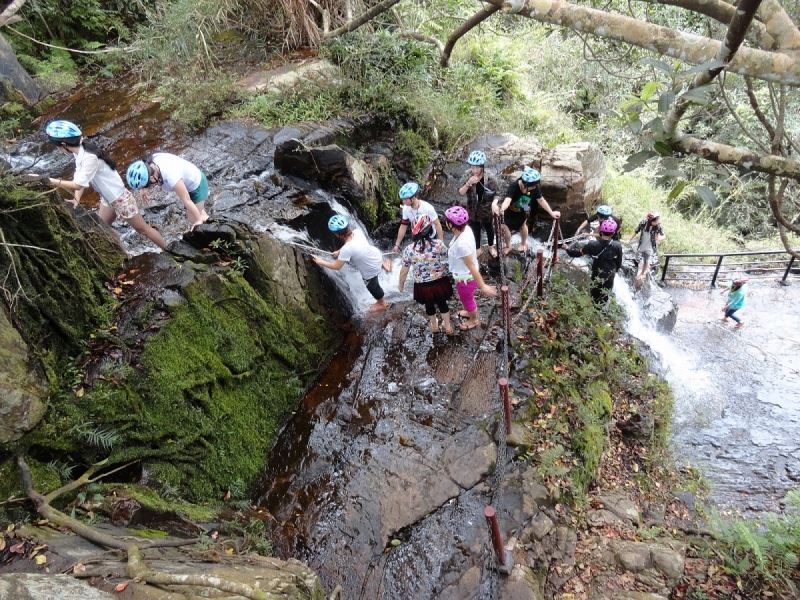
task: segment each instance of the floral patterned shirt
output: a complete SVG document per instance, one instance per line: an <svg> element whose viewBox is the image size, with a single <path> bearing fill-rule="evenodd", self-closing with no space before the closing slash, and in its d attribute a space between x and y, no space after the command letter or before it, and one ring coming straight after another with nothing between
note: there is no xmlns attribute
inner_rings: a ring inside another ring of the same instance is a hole
<svg viewBox="0 0 800 600"><path fill-rule="evenodd" d="M417 250L417 242L410 243L404 250L401 258L402 266L410 269L415 283L424 283L437 280L449 275L448 266L448 253L446 245L437 239L426 241L423 252Z"/></svg>

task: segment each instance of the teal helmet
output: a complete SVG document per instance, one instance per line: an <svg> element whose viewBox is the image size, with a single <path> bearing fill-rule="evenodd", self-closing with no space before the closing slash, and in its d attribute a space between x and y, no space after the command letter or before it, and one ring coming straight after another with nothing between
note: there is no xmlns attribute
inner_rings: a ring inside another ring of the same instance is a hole
<svg viewBox="0 0 800 600"><path fill-rule="evenodd" d="M329 230L333 232L337 232L342 231L348 228L349 224L347 219L339 215L334 215L329 219L328 226Z"/></svg>
<svg viewBox="0 0 800 600"><path fill-rule="evenodd" d="M487 157L484 151L476 150L471 152L467 159L468 164L472 166L484 166L487 161Z"/></svg>
<svg viewBox="0 0 800 600"><path fill-rule="evenodd" d="M419 185L415 182L408 182L401 187L399 191L399 197L403 200L412 198L417 195L419 189Z"/></svg>
<svg viewBox="0 0 800 600"><path fill-rule="evenodd" d="M602 205L597 208L597 214L607 217L611 216L613 211L611 207L607 205Z"/></svg>
<svg viewBox="0 0 800 600"><path fill-rule="evenodd" d="M522 181L528 183L535 183L540 181L541 177L539 171L530 167L525 167L522 172L521 177Z"/></svg>
<svg viewBox="0 0 800 600"><path fill-rule="evenodd" d="M49 123L46 127L45 132L49 139L52 143L58 145L62 143L67 143L67 145L77 145L82 135L80 128L72 122L61 120L57 120Z"/></svg>
<svg viewBox="0 0 800 600"><path fill-rule="evenodd" d="M142 189L148 186L150 182L150 172L148 167L142 159L130 164L126 172L126 177L128 185L133 189L136 190Z"/></svg>

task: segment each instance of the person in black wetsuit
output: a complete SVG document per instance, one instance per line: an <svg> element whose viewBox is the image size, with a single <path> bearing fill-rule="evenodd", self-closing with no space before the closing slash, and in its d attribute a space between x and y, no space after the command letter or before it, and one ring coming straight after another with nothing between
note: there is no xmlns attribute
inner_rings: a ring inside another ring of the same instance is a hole
<svg viewBox="0 0 800 600"><path fill-rule="evenodd" d="M615 275L622 265L622 247L619 241L611 240L617 229L617 223L612 219L607 219L600 224L600 239L591 241L580 249L570 249L566 244L562 244L562 248L572 257L589 256L593 258L591 274L591 285L590 289L592 298L596 306L600 308L605 305L612 289Z"/></svg>

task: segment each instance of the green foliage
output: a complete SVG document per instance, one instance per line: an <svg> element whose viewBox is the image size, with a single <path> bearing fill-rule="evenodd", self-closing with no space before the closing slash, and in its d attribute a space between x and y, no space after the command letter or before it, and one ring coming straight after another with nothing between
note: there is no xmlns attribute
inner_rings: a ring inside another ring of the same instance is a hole
<svg viewBox="0 0 800 600"><path fill-rule="evenodd" d="M553 494L570 496L574 501L580 501L595 480L607 442L607 431L614 409L614 396L631 396L653 406L657 432L653 442L654 449L662 451L666 443L666 428L672 403L668 385L646 375L647 363L637 350L624 342L621 324L625 316L617 309L608 314L599 314L586 291L576 289L556 270L551 277L546 309L533 321L548 318L554 335L545 334L540 328L532 328L530 332L539 347L528 375L539 389L531 398L527 414L532 426L533 442L538 451L531 456Z"/></svg>
<svg viewBox="0 0 800 600"><path fill-rule="evenodd" d="M234 95L234 80L230 75L218 71L195 68L181 73L179 77L170 77L161 81L155 94L163 97L162 107L170 113L171 118L190 131L196 131L207 125L216 116L220 116L229 105Z"/></svg>
<svg viewBox="0 0 800 600"><path fill-rule="evenodd" d="M430 165L433 157L428 141L415 131L409 129L399 128L395 134L394 139L394 145L397 153L404 158L413 177L417 179L421 179L423 175L423 170Z"/></svg>
<svg viewBox="0 0 800 600"><path fill-rule="evenodd" d="M230 532L243 538L243 542L240 547L240 552L245 553L254 552L262 556L272 556L273 552L272 542L271 542L265 522L257 518L249 518L243 523L233 522L226 524L225 529Z"/></svg>
<svg viewBox="0 0 800 600"><path fill-rule="evenodd" d="M266 127L271 128L304 121L322 121L342 116L346 110L341 98L341 90L335 85L306 82L286 91L280 92L275 91L257 95L252 97L231 111L233 117L251 117Z"/></svg>
<svg viewBox="0 0 800 600"><path fill-rule="evenodd" d="M765 585L771 590L795 596L798 592L796 572L800 561L800 490L793 490L786 495L787 510L783 515L767 514L764 522L742 521L726 522L716 517L714 523L719 543L715 548L724 561L725 570L742 581L744 594L749 597L757 597Z"/></svg>
<svg viewBox="0 0 800 600"><path fill-rule="evenodd" d="M286 414L293 408L321 361L327 337L317 322L303 323L285 308L264 302L240 276L233 273L226 278L204 278L188 288L186 302L171 309L172 317L148 344L139 360L142 366L119 385L109 382L98 382L80 398L64 397L54 403L43 425L24 439L26 447L51 448L56 444L76 461L91 463L107 456L110 464L141 459L154 487L163 488L165 494L199 500L222 497L226 491L249 483L258 475Z"/></svg>

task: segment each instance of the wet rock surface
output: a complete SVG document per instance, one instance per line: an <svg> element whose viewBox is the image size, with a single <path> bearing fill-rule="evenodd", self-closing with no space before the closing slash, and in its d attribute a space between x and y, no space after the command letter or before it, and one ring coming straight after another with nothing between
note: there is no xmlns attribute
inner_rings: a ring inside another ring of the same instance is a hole
<svg viewBox="0 0 800 600"><path fill-rule="evenodd" d="M800 479L800 370L797 359L800 354L800 305L796 286L784 287L768 282L750 282L747 306L737 313L747 323L740 331L720 321L724 299L717 291L696 291L674 288L668 290L680 307L673 335L676 348L684 355L685 368L674 364L666 374L676 394L674 434L676 451L681 458L701 467L704 477L711 483L711 500L722 507L737 507L747 511L779 510L784 493L797 487Z"/></svg>

